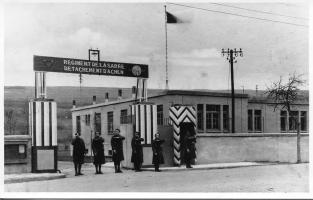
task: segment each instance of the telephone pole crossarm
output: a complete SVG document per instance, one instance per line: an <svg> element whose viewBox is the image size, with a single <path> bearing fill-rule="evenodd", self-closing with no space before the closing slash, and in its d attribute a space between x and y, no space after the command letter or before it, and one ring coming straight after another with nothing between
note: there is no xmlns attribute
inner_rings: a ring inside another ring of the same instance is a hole
<svg viewBox="0 0 313 200"><path fill-rule="evenodd" d="M227 56L227 60L229 61L231 69L231 89L232 107L232 119L231 117L232 123L232 133L235 133L235 100L234 83L234 79L233 64L235 60L235 58L239 56L242 57L243 57L243 53L241 47L239 50L233 49L229 49L229 48L226 50L222 49L222 56L228 55Z"/></svg>

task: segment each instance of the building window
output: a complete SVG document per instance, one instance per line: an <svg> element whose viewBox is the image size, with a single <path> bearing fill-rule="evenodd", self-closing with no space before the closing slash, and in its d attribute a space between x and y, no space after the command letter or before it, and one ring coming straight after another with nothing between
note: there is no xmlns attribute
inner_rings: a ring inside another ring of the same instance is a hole
<svg viewBox="0 0 313 200"><path fill-rule="evenodd" d="M204 130L204 126L203 122L204 116L203 108L203 104L198 104L197 107L197 126L198 130Z"/></svg>
<svg viewBox="0 0 313 200"><path fill-rule="evenodd" d="M101 135L101 113L95 113L95 132L99 132Z"/></svg>
<svg viewBox="0 0 313 200"><path fill-rule="evenodd" d="M229 106L227 105L223 105L223 129L225 130L229 130Z"/></svg>
<svg viewBox="0 0 313 200"><path fill-rule="evenodd" d="M253 131L253 117L252 112L253 112L250 108L248 111L248 131Z"/></svg>
<svg viewBox="0 0 313 200"><path fill-rule="evenodd" d="M4 154L5 162L16 161L21 159L25 159L27 157L26 152L27 152L26 145L24 144L5 144L4 147Z"/></svg>
<svg viewBox="0 0 313 200"><path fill-rule="evenodd" d="M220 129L220 105L206 105L206 129L211 130L215 130Z"/></svg>
<svg viewBox="0 0 313 200"><path fill-rule="evenodd" d="M261 132L262 130L262 112L261 110L257 110L249 109L248 112L248 131L251 132Z"/></svg>
<svg viewBox="0 0 313 200"><path fill-rule="evenodd" d="M307 131L307 112L305 111L301 111L300 121L301 123L301 131Z"/></svg>
<svg viewBox="0 0 313 200"><path fill-rule="evenodd" d="M281 131L286 131L287 119L287 111L281 111L280 114L280 123Z"/></svg>
<svg viewBox="0 0 313 200"><path fill-rule="evenodd" d="M120 117L120 123L123 124L127 124L127 109L123 109L125 110L121 110Z"/></svg>
<svg viewBox="0 0 313 200"><path fill-rule="evenodd" d="M80 136L81 134L81 125L80 116L76 116L76 131Z"/></svg>
<svg viewBox="0 0 313 200"><path fill-rule="evenodd" d="M298 114L300 112L296 111L290 111L289 116L289 130L292 131L297 131Z"/></svg>
<svg viewBox="0 0 313 200"><path fill-rule="evenodd" d="M90 114L86 114L88 115L85 115L85 122L86 126L90 126Z"/></svg>
<svg viewBox="0 0 313 200"><path fill-rule="evenodd" d="M254 110L254 130L257 131L262 131L262 119L261 110Z"/></svg>
<svg viewBox="0 0 313 200"><path fill-rule="evenodd" d="M112 134L113 132L113 112L111 111L112 112L108 112L107 115L107 129L109 134Z"/></svg>
<svg viewBox="0 0 313 200"><path fill-rule="evenodd" d="M159 125L163 125L163 105L157 105L157 124Z"/></svg>

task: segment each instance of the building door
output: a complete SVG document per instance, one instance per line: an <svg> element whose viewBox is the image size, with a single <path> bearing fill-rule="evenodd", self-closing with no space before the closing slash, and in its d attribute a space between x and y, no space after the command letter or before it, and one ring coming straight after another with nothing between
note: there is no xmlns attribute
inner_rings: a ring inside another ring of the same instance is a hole
<svg viewBox="0 0 313 200"><path fill-rule="evenodd" d="M195 134L194 124L191 122L184 122L180 123L180 150L181 160L181 164L184 164L185 162L185 154L186 142L186 137L190 136L194 136L196 133Z"/></svg>

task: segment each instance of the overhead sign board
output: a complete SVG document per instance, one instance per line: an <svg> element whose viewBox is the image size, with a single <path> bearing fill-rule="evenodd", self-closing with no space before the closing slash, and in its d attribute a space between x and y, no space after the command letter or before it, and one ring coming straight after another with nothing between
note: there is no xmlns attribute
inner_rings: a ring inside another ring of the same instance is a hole
<svg viewBox="0 0 313 200"><path fill-rule="evenodd" d="M85 74L96 75L121 76L127 77L148 78L148 65L141 64L125 63L110 62L102 61L94 61L77 59L67 58L52 57L40 56L34 56L34 70L37 71L48 72L71 73Z"/></svg>

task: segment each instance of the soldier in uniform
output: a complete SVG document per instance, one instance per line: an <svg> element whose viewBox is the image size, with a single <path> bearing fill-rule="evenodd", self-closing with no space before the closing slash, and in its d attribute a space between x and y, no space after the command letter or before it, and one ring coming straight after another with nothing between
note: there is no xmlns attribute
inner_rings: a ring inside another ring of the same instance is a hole
<svg viewBox="0 0 313 200"><path fill-rule="evenodd" d="M136 172L140 172L141 171L141 167L143 162L143 148L141 142L145 140L139 136L139 132L136 132L134 137L133 138L131 142L132 149L132 153L131 162L135 163L134 164L134 168Z"/></svg>
<svg viewBox="0 0 313 200"><path fill-rule="evenodd" d="M101 171L101 165L105 163L104 148L104 139L101 137L99 132L96 132L95 135L94 139L92 141L92 148L94 155L94 163L96 171L96 174L104 174Z"/></svg>
<svg viewBox="0 0 313 200"><path fill-rule="evenodd" d="M84 156L86 152L85 144L82 138L81 139L78 133L75 133L75 137L73 139L71 143L73 146L73 161L75 169L75 176L82 175L84 175L81 172L81 167L84 162Z"/></svg>
<svg viewBox="0 0 313 200"><path fill-rule="evenodd" d="M152 142L152 146L153 154L152 164L154 164L156 173L157 172L160 172L159 167L160 164L164 164L164 159L161 144L165 142L165 140L159 138L159 134L157 133L155 134L155 138Z"/></svg>
<svg viewBox="0 0 313 200"><path fill-rule="evenodd" d="M120 131L119 129L115 129L114 134L111 139L111 143L113 154L112 153L112 158L114 163L115 169L115 173L122 173L122 171L120 169L120 163L123 159L124 161L123 148L123 140L126 138L120 135Z"/></svg>
<svg viewBox="0 0 313 200"><path fill-rule="evenodd" d="M185 156L186 168L192 168L191 163L192 159L195 159L196 157L196 150L195 146L196 140L196 136L194 135L190 135L190 132L187 132L185 139Z"/></svg>

